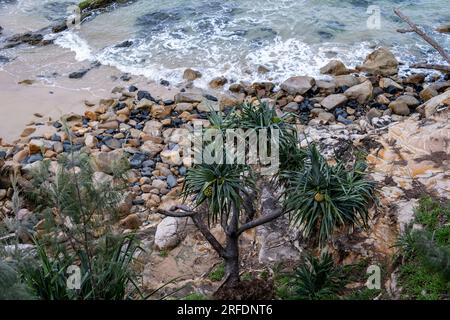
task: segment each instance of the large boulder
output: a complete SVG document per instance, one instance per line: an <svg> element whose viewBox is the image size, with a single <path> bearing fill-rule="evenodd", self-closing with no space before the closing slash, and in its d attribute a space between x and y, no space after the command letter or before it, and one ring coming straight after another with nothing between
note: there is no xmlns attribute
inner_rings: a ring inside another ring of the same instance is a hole
<svg viewBox="0 0 450 320"><path fill-rule="evenodd" d="M159 223L156 230L154 243L158 250L169 250L174 248L183 240L186 235L186 227L188 223L188 218L184 218L166 217Z"/></svg>
<svg viewBox="0 0 450 320"><path fill-rule="evenodd" d="M358 85L352 87L346 90L344 94L349 99L356 100L359 102L358 103L362 104L368 101L371 97L373 92L373 88L372 83L368 80Z"/></svg>
<svg viewBox="0 0 450 320"><path fill-rule="evenodd" d="M421 113L424 117L428 118L432 116L436 113L442 110L448 110L450 106L450 90L432 98L417 108L417 111Z"/></svg>
<svg viewBox="0 0 450 320"><path fill-rule="evenodd" d="M327 74L336 76L349 74L351 71L347 69L345 65L339 60L331 60L331 61L319 70L323 74Z"/></svg>
<svg viewBox="0 0 450 320"><path fill-rule="evenodd" d="M293 95L300 94L300 95L304 94L310 90L315 84L315 79L311 77L307 76L295 76L297 77L292 77L283 82L280 87L289 94Z"/></svg>
<svg viewBox="0 0 450 320"><path fill-rule="evenodd" d="M368 55L362 65L357 67L358 70L372 74L377 75L385 76L389 76L394 75L398 73L398 62L394 55L386 48L382 47L377 49Z"/></svg>

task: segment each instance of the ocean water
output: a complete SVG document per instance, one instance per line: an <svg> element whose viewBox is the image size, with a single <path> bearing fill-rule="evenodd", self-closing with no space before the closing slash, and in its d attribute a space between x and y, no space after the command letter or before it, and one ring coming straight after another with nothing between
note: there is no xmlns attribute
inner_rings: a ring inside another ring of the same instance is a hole
<svg viewBox="0 0 450 320"><path fill-rule="evenodd" d="M192 67L202 72L203 76L196 84L203 87L212 77L223 75L232 80L268 80L281 81L290 76L302 74L318 75L320 67L333 58L340 59L350 67L360 64L366 55L377 46L384 45L390 47L402 62L421 61L440 62L440 57L426 44L414 34L398 34L395 29L407 27L395 15L392 10L397 7L432 34L445 48L450 49L450 36L435 33L433 29L437 26L450 23L450 0L276 0L237 0L227 1L205 0L136 0L84 22L79 29L72 29L56 36L56 45L74 52L77 61L96 61L119 68L121 71L144 76L156 81L163 79L180 83L184 68ZM0 0L0 25L4 27L5 33L35 29L67 16L67 7L76 1L70 0ZM133 41L130 47L115 46L126 40ZM264 66L271 71L263 74L258 73L258 66ZM368 24L368 20L377 22L377 11L379 11L379 24ZM5 54L19 54L16 50Z"/></svg>

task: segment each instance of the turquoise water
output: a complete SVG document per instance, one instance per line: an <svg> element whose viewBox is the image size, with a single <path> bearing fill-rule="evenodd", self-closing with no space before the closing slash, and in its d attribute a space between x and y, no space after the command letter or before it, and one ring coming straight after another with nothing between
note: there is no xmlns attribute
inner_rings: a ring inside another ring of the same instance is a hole
<svg viewBox="0 0 450 320"><path fill-rule="evenodd" d="M355 0L297 0L259 1L241 0L237 1L173 0L138 0L131 4L103 14L83 24L80 30L72 30L64 33L56 39L57 45L75 52L78 60L95 60L117 67L125 72L144 75L154 80L165 79L176 82L181 80L182 71L189 66L204 73L199 85L215 76L224 75L231 79L240 80L270 79L281 80L291 75L306 74L317 75L319 68L331 58L339 58L351 67L357 64L376 46L383 45L391 47L402 61L439 61L439 57L414 34L399 34L395 30L406 26L392 13L393 8L399 7L416 22L427 26L427 30L450 50L450 37L434 33L432 28L444 24L450 24L450 2L446 0L381 0L377 1ZM74 1L0 1L0 15L17 16L22 26L29 20L36 25L43 25L53 20L63 18L66 13L66 6ZM381 21L378 29L371 29L366 25L370 15L367 11L370 5L378 5ZM134 41L130 47L118 48L114 46L125 40ZM261 75L256 71L261 64L271 71Z"/></svg>

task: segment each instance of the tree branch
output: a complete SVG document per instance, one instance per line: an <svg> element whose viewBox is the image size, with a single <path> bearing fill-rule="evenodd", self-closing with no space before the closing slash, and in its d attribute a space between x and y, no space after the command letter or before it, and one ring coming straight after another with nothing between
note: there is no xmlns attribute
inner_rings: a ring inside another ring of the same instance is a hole
<svg viewBox="0 0 450 320"><path fill-rule="evenodd" d="M447 62L450 63L450 57L448 53L432 38L429 36L423 31L414 23L398 9L394 9L394 13L398 16L410 26L413 31L421 37L427 42L435 49L436 49Z"/></svg>
<svg viewBox="0 0 450 320"><path fill-rule="evenodd" d="M209 230L207 226L205 225L199 212L193 211L185 206L178 205L174 207L170 210L166 210L158 209L157 213L167 216L177 218L181 218L190 217L195 225L196 227L208 242L214 249L218 253L221 258L226 257L226 251L220 243ZM172 210L177 210L178 209L184 212L175 212Z"/></svg>
<svg viewBox="0 0 450 320"><path fill-rule="evenodd" d="M430 69L436 70L448 73L450 73L450 66L435 64L421 63L417 63L410 66L411 68Z"/></svg>
<svg viewBox="0 0 450 320"><path fill-rule="evenodd" d="M278 218L286 213L280 207L277 211L271 214L262 216L256 219L244 224L240 227L238 231L238 236L247 230L254 228L261 225L272 221Z"/></svg>

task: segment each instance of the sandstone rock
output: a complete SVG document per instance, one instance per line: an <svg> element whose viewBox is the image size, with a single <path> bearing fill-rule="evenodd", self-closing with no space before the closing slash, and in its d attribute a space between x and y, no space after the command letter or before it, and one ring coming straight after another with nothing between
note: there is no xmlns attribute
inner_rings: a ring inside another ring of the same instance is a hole
<svg viewBox="0 0 450 320"><path fill-rule="evenodd" d="M119 149L108 152L96 152L92 154L93 156L93 161L96 171L99 171L111 174L113 172L115 164L116 164L124 158L124 152L122 149Z"/></svg>
<svg viewBox="0 0 450 320"><path fill-rule="evenodd" d="M323 74L328 74L337 76L341 75L345 75L349 73L351 73L350 72L343 63L339 60L331 60L328 64L321 68L320 71Z"/></svg>
<svg viewBox="0 0 450 320"><path fill-rule="evenodd" d="M163 180L159 179L155 179L152 183L152 187L157 189L159 190L163 189L167 189L167 182Z"/></svg>
<svg viewBox="0 0 450 320"><path fill-rule="evenodd" d="M45 144L43 140L38 139L34 139L30 141L28 145L30 155L33 154L44 152L45 152Z"/></svg>
<svg viewBox="0 0 450 320"><path fill-rule="evenodd" d="M201 77L202 75L199 71L189 68L185 70L183 74L183 79L190 81L196 80L197 79Z"/></svg>
<svg viewBox="0 0 450 320"><path fill-rule="evenodd" d="M331 123L335 121L335 117L332 113L326 112L325 111L320 113L319 113L317 117L319 121L319 122L324 123L326 124Z"/></svg>
<svg viewBox="0 0 450 320"><path fill-rule="evenodd" d="M99 187L102 185L107 185L111 184L113 180L113 176L111 175L109 175L103 172L97 171L98 172L94 172L92 177L94 185L97 187Z"/></svg>
<svg viewBox="0 0 450 320"><path fill-rule="evenodd" d="M397 89L402 90L404 89L403 86L402 86L393 80L389 78L381 78L379 82L379 86L384 89L386 89L390 87L393 87Z"/></svg>
<svg viewBox="0 0 450 320"><path fill-rule="evenodd" d="M409 107L414 108L418 106L419 106L420 102L414 97L410 95L402 95L395 100L398 101L402 101L406 103Z"/></svg>
<svg viewBox="0 0 450 320"><path fill-rule="evenodd" d="M330 81L316 80L316 85L320 92L328 94L333 94L336 90L336 84L334 81ZM300 97L302 97L301 95Z"/></svg>
<svg viewBox="0 0 450 320"><path fill-rule="evenodd" d="M216 89L224 86L228 81L225 77L216 77L209 82L209 86L214 89Z"/></svg>
<svg viewBox="0 0 450 320"><path fill-rule="evenodd" d="M427 118L431 117L439 111L441 107L443 111L446 108L448 111L448 103L443 103L449 100L450 98L450 90L432 98L417 108L417 111Z"/></svg>
<svg viewBox="0 0 450 320"><path fill-rule="evenodd" d="M212 100L203 99L203 101L196 106L196 109L200 112L211 112L211 110L218 111L222 110L221 109L219 102L211 101Z"/></svg>
<svg viewBox="0 0 450 320"><path fill-rule="evenodd" d="M150 109L156 104L155 102L150 100L146 98L144 98L140 100L136 106L136 109Z"/></svg>
<svg viewBox="0 0 450 320"><path fill-rule="evenodd" d="M160 137L162 134L162 129L163 125L161 122L154 120L149 120L151 121L147 121L143 130L143 132L153 137Z"/></svg>
<svg viewBox="0 0 450 320"><path fill-rule="evenodd" d="M335 82L337 88L344 87L342 86L351 87L360 84L360 82L359 78L358 78L353 75L342 75L340 76L335 76L333 81Z"/></svg>
<svg viewBox="0 0 450 320"><path fill-rule="evenodd" d="M397 74L398 70L398 62L394 55L386 48L381 47L368 55L365 60L363 65L357 67L358 70L370 73L375 75L388 76Z"/></svg>
<svg viewBox="0 0 450 320"><path fill-rule="evenodd" d="M152 117L158 119L162 119L170 115L172 108L171 106L167 106L157 105L156 104L152 106L151 111Z"/></svg>
<svg viewBox="0 0 450 320"><path fill-rule="evenodd" d="M375 108L372 108L367 112L366 117L367 117L369 122L372 123L372 121L374 118L378 118L382 116L382 115L381 111Z"/></svg>
<svg viewBox="0 0 450 320"><path fill-rule="evenodd" d="M321 101L321 104L325 109L330 110L334 109L334 108L343 104L348 101L346 95L342 94L333 94L326 97L326 98Z"/></svg>
<svg viewBox="0 0 450 320"><path fill-rule="evenodd" d="M32 127L28 127L24 129L20 136L21 137L27 137L36 131L36 128Z"/></svg>
<svg viewBox="0 0 450 320"><path fill-rule="evenodd" d="M177 94L176 94L174 98L176 103L186 102L187 103L199 103L203 100L203 96L201 94L189 93L185 92L181 92Z"/></svg>
<svg viewBox="0 0 450 320"><path fill-rule="evenodd" d="M121 217L127 216L129 215L133 205L134 195L132 192L126 192L126 193L122 195L122 198L118 206L118 210Z"/></svg>
<svg viewBox="0 0 450 320"><path fill-rule="evenodd" d="M391 102L390 101L384 94L381 94L377 96L376 101L381 104L386 105L387 105Z"/></svg>
<svg viewBox="0 0 450 320"><path fill-rule="evenodd" d="M410 111L408 106L404 101L400 101L396 100L396 101L390 103L389 106L393 113L399 115L406 116L410 114Z"/></svg>
<svg viewBox="0 0 450 320"><path fill-rule="evenodd" d="M139 229L142 223L138 215L136 214L130 214L125 218L120 221L120 224L123 228L128 229L134 230Z"/></svg>
<svg viewBox="0 0 450 320"><path fill-rule="evenodd" d="M95 112L91 111L87 111L84 113L84 117L90 120L91 121L97 121L97 114Z"/></svg>
<svg viewBox="0 0 450 320"><path fill-rule="evenodd" d="M366 102L370 99L372 95L373 89L372 83L368 80L358 85L352 87L346 90L344 94L349 99L357 100L359 102L358 103L362 104Z"/></svg>
<svg viewBox="0 0 450 320"><path fill-rule="evenodd" d="M105 130L112 129L118 129L119 127L119 122L117 121L106 121L108 122L100 123L98 127L100 129L107 129Z"/></svg>
<svg viewBox="0 0 450 320"><path fill-rule="evenodd" d="M417 74L413 74L405 78L403 82L407 84L420 84L424 82L427 75L419 73Z"/></svg>
<svg viewBox="0 0 450 320"><path fill-rule="evenodd" d="M85 136L85 140L84 142L87 147L92 148L96 147L98 141L96 137L90 134L88 134Z"/></svg>
<svg viewBox="0 0 450 320"><path fill-rule="evenodd" d="M219 100L219 106L221 109L221 110L226 107L232 107L237 105L243 102L243 100L242 98L235 95L224 93L226 94L221 94Z"/></svg>
<svg viewBox="0 0 450 320"><path fill-rule="evenodd" d="M178 150L165 150L160 153L161 159L163 162L173 166L178 166L182 164L182 158L181 160L180 154Z"/></svg>
<svg viewBox="0 0 450 320"><path fill-rule="evenodd" d="M180 103L176 105L175 110L176 111L180 113L184 112L185 111L192 111L194 107L193 106L191 103Z"/></svg>
<svg viewBox="0 0 450 320"><path fill-rule="evenodd" d="M156 156L157 155L164 149L164 145L157 143L154 142L154 141L148 140L150 141L145 141L140 148L140 150L146 153L148 153L151 158Z"/></svg>
<svg viewBox="0 0 450 320"><path fill-rule="evenodd" d="M281 84L281 89L292 95L294 95L298 94L302 95L309 91L314 85L315 83L315 79L311 77L305 76L295 76L297 77L292 77L288 79Z"/></svg>
<svg viewBox="0 0 450 320"><path fill-rule="evenodd" d="M182 218L166 217L159 223L156 229L155 238L154 244L158 250L168 250L172 249L178 245L182 241L186 235L185 232L187 224L187 218Z"/></svg>
<svg viewBox="0 0 450 320"><path fill-rule="evenodd" d="M438 91L434 88L435 87L431 85L421 91L419 95L425 101L427 101L433 98L434 97L439 95Z"/></svg>

